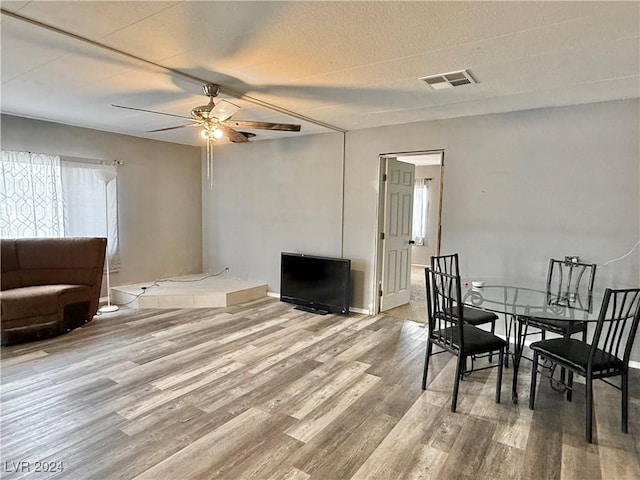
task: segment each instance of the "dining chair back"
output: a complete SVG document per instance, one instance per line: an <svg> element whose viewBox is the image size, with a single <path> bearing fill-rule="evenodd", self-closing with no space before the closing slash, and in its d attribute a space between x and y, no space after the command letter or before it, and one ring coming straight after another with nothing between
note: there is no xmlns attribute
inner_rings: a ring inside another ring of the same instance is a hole
<svg viewBox="0 0 640 480"><path fill-rule="evenodd" d="M462 313L466 322L476 326L486 324L491 324L491 332L495 333L495 323L498 317L495 313L463 305L462 308ZM455 254L436 256L431 256L431 269L435 272L456 276L460 276L459 269L459 256L456 252ZM458 309L450 310L457 319Z"/></svg>
<svg viewBox="0 0 640 480"><path fill-rule="evenodd" d="M593 291L596 269L596 264L590 264L554 259L550 259L549 263L546 286L547 290L547 305L551 307L559 306L564 307L569 307L574 311L580 310L590 312L593 307ZM524 337L535 334L541 334L542 340L546 340L546 332L554 333L565 337L569 337L578 333L582 333L582 340L586 342L587 328L587 323L578 320L571 322L549 319L543 315L537 316L533 314L528 319L524 335ZM528 331L532 327L540 330L537 331Z"/></svg>
<svg viewBox="0 0 640 480"><path fill-rule="evenodd" d="M592 307L592 298L596 269L596 264L591 264L555 259L550 259L547 278L547 283L548 303L551 305L568 305L575 309L579 309L590 311Z"/></svg>
<svg viewBox="0 0 640 480"><path fill-rule="evenodd" d="M427 317L428 333L422 383L422 390L426 389L429 361L433 353L433 344L443 349L440 353L449 352L457 356L456 372L451 407L452 412L456 412L459 383L462 375L474 371L498 367L495 402L499 404L504 355L504 351L507 345L506 341L492 334L460 320L464 318L461 299L460 276L436 271L426 267L425 272L427 303ZM467 357L474 356L499 351L499 360L497 365L467 370L466 365Z"/></svg>
<svg viewBox="0 0 640 480"><path fill-rule="evenodd" d="M433 271L440 272L452 275L459 275L459 256L456 252L455 254L435 256L431 256L431 268Z"/></svg>
<svg viewBox="0 0 640 480"><path fill-rule="evenodd" d="M589 354L589 361L592 366L595 361L603 376L609 371L615 372L621 360L624 366L628 366L632 347L637 331L640 318L640 289L630 289L616 290L606 289L604 298Z"/></svg>
<svg viewBox="0 0 640 480"><path fill-rule="evenodd" d="M595 330L591 343L567 337L544 340L532 343L530 347L534 353L529 404L530 410L534 407L539 358L542 357L563 368L569 372L567 384L567 400L571 400L570 392L573 388L573 375L577 374L585 377L586 413L586 441L592 443L593 379L600 379L621 391L622 400L621 415L621 432L628 433L628 382L630 354L640 321L640 289L606 289ZM621 375L621 383L619 387L603 379Z"/></svg>
<svg viewBox="0 0 640 480"><path fill-rule="evenodd" d="M428 327L430 335L441 347L456 354L459 346L464 343L464 335L463 322L459 322L458 318L462 317L462 304L459 300L461 296L459 277L452 274L425 269L427 286L427 305Z"/></svg>

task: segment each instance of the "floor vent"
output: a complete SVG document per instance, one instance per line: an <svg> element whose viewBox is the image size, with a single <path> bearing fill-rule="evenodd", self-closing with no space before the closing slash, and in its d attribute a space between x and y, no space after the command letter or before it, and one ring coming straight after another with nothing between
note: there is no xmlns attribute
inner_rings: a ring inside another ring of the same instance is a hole
<svg viewBox="0 0 640 480"><path fill-rule="evenodd" d="M431 89L437 90L461 86L464 85L473 84L477 83L466 69L461 71L451 72L423 77L419 79L426 83Z"/></svg>

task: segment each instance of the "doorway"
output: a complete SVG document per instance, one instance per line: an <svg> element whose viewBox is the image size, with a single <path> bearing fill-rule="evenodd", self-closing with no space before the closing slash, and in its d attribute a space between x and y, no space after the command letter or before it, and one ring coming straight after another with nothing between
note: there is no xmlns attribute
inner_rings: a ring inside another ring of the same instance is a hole
<svg viewBox="0 0 640 480"><path fill-rule="evenodd" d="M375 312L384 312L410 320L423 321L426 309L425 300L425 291L424 268L429 265L431 256L440 254L444 166L444 150L430 150L432 151L410 152L380 155L380 180L378 214L378 231L375 285ZM406 273L409 286L405 301L397 304L385 302L385 260L387 235L385 231L385 209L389 202L389 190L384 180L384 175L388 168L387 163L391 160L413 165L415 169L414 189L412 199L412 220L409 251L410 259L410 268Z"/></svg>

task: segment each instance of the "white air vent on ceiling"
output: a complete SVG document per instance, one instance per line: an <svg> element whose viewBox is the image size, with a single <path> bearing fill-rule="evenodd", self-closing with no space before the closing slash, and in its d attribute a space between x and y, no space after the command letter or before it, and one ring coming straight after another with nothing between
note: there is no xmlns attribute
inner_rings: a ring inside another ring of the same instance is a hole
<svg viewBox="0 0 640 480"><path fill-rule="evenodd" d="M461 86L464 85L473 84L477 83L466 69L461 71L451 72L441 74L428 76L420 78L420 79L433 89L437 90Z"/></svg>

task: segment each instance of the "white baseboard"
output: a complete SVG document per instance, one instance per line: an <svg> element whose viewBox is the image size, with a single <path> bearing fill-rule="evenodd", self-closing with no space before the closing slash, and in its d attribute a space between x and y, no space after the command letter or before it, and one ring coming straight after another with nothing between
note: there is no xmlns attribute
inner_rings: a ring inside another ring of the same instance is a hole
<svg viewBox="0 0 640 480"><path fill-rule="evenodd" d="M370 310L366 309L357 308L353 307L350 307L350 312L352 312L367 315L371 315L371 314Z"/></svg>

